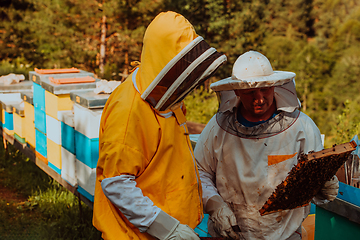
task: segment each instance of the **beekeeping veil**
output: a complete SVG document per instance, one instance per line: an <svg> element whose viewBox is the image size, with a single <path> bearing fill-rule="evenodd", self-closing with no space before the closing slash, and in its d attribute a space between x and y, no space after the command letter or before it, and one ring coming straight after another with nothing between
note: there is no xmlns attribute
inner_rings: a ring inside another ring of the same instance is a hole
<svg viewBox="0 0 360 240"><path fill-rule="evenodd" d="M238 89L246 89L268 87L274 86L274 92L277 108L279 110L287 112L293 112L295 109L300 107L300 102L297 97L295 86L295 73L284 71L274 71L268 59L261 53L254 51L249 51L240 56L235 62L233 68L231 77L221 80L210 85L211 89L217 92L220 102L219 111L223 112L229 110L238 105L240 99L235 94L233 90Z"/></svg>
<svg viewBox="0 0 360 240"><path fill-rule="evenodd" d="M142 99L148 101L157 111L165 111L183 100L187 94L191 92L194 88L209 78L217 69L221 65L226 61L226 56L216 51L216 49L209 46L202 37L197 35L193 27L182 15L172 12L167 12L158 15L148 27L145 33L139 73L136 73L136 79L135 86L140 93Z"/></svg>

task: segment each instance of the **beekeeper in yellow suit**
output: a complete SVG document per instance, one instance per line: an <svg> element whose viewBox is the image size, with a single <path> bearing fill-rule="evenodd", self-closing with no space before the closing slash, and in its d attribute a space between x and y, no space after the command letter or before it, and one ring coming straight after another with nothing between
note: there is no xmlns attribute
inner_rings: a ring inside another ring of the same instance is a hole
<svg viewBox="0 0 360 240"><path fill-rule="evenodd" d="M270 61L261 53L254 51L248 51L240 56L234 63L232 77L213 83L210 87L220 94L222 100L218 112L208 123L198 139L195 149L195 156L197 161L203 189L203 199L205 212L210 215L208 225L209 233L214 237L219 236L228 237L233 239L302 240L301 224L310 212L310 205L261 216L259 211L275 189L286 177L292 167L296 165L300 154L324 149L320 132L312 119L299 110L300 106L296 93L294 78L296 73L284 71L273 71ZM314 200L319 204L334 200L338 193L339 183L335 175L331 180L326 183Z"/></svg>
<svg viewBox="0 0 360 240"><path fill-rule="evenodd" d="M194 30L193 26L181 15L173 12L165 12L159 14L149 25L144 35L140 66L110 95L102 114L99 139L100 145L99 158L96 173L96 182L94 204L93 224L101 232L104 239L188 239L200 239L193 230L203 218L200 180L186 126L185 107L182 101L186 95L198 85L211 76L226 60L226 56L211 48Z"/></svg>

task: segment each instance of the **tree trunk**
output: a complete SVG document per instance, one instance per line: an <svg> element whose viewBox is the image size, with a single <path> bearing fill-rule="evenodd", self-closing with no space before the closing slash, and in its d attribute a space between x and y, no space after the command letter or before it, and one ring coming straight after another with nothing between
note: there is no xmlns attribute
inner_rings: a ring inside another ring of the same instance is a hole
<svg viewBox="0 0 360 240"><path fill-rule="evenodd" d="M102 18L101 28L101 32L100 47L100 55L99 64L100 74L102 78L104 75L105 56L106 50L106 17L104 14Z"/></svg>

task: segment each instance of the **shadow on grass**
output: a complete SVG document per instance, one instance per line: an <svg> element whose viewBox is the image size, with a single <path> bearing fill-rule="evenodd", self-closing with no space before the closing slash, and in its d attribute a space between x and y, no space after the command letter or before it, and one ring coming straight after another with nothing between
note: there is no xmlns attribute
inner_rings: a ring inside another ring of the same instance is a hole
<svg viewBox="0 0 360 240"><path fill-rule="evenodd" d="M1 137L0 154L0 186L4 187L9 191L14 193L17 198L6 199L6 195L1 195L0 202L0 239L4 240L53 239L76 239L93 240L101 239L101 234L92 226L92 209L82 202L80 209L78 198L50 177L10 144L8 147L9 153L6 158Z"/></svg>

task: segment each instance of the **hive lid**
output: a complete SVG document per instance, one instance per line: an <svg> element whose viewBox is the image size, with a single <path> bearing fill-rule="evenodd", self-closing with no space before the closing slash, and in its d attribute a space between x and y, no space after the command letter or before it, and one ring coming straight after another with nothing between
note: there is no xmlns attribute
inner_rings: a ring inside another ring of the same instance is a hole
<svg viewBox="0 0 360 240"><path fill-rule="evenodd" d="M21 92L21 98L25 101L31 104L32 106L33 104L33 92Z"/></svg>
<svg viewBox="0 0 360 240"><path fill-rule="evenodd" d="M45 90L50 92L56 95L66 94L70 94L70 92L75 91L82 91L96 88L96 81L100 81L97 79L93 82L79 83L59 84L56 84L50 81L49 78L45 78L45 79L41 81L41 85Z"/></svg>
<svg viewBox="0 0 360 240"><path fill-rule="evenodd" d="M2 104L2 108L7 112L9 113L13 113L13 105L15 104L19 104L23 101L21 98L21 94L19 93L6 93L4 94L0 94L0 103Z"/></svg>
<svg viewBox="0 0 360 240"><path fill-rule="evenodd" d="M32 82L27 80L26 81L22 81L18 83L7 85L2 84L4 83L0 83L0 93L16 93L21 91L25 91L30 92L32 91Z"/></svg>
<svg viewBox="0 0 360 240"><path fill-rule="evenodd" d="M18 103L12 104L11 105L13 109L13 113L15 113L22 117L24 117L24 106L23 101L22 103Z"/></svg>
<svg viewBox="0 0 360 240"><path fill-rule="evenodd" d="M87 71L75 69L78 71L51 71L51 69L44 69L47 71L39 71L39 69L34 69L37 71L29 71L29 80L38 84L41 85L44 80L47 80L49 83L49 78L52 77L56 79L61 78L83 77L89 76L94 77L96 76L92 73ZM52 69L55 70L64 70L62 69Z"/></svg>
<svg viewBox="0 0 360 240"><path fill-rule="evenodd" d="M67 125L71 126L69 127L74 127L75 123L74 125L74 114L72 110L68 110L64 111L58 111L58 118L59 120Z"/></svg>
<svg viewBox="0 0 360 240"><path fill-rule="evenodd" d="M321 151L305 154L301 154L298 164L292 168L285 180L277 186L275 190L264 205L259 211L261 215L264 215L288 209L292 209L308 205L312 199L321 189L324 186L325 182L330 180L335 175L337 171L350 156L351 152L355 150L357 145L355 141L353 141L335 146Z"/></svg>
<svg viewBox="0 0 360 240"><path fill-rule="evenodd" d="M95 108L102 108L105 106L106 102L110 95L111 94L97 94L92 90L88 91L85 91L71 92L70 95L71 100L80 105L84 107L92 109Z"/></svg>

